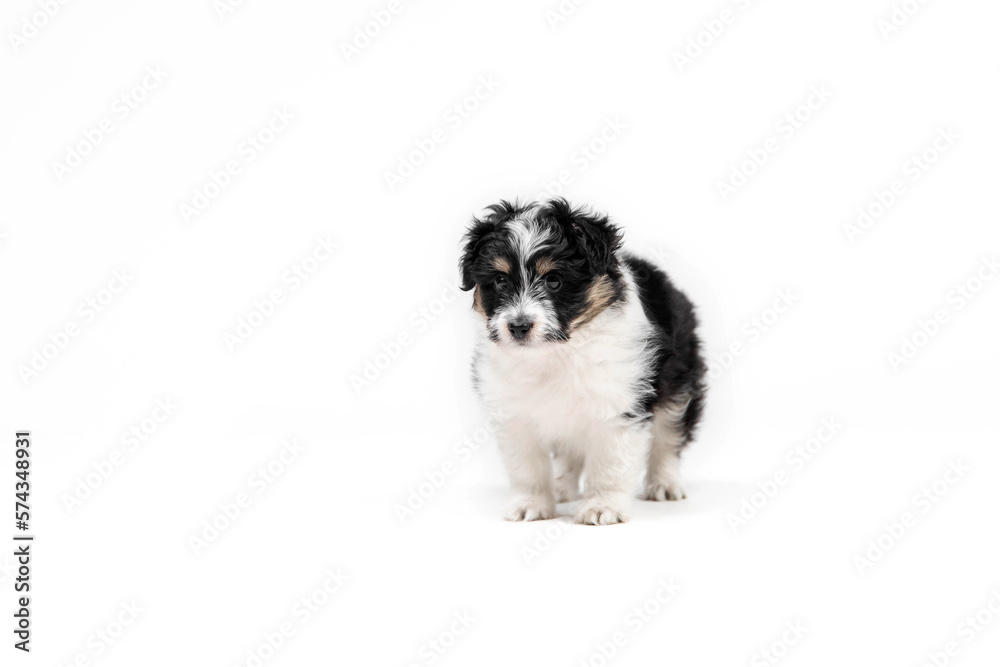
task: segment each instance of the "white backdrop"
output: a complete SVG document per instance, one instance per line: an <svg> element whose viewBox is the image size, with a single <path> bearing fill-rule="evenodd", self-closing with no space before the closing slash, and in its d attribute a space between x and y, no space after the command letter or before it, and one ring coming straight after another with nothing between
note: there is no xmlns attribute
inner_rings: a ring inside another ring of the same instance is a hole
<svg viewBox="0 0 1000 667"><path fill-rule="evenodd" d="M703 665L986 664L1000 652L1000 538L997 531L998 219L996 187L1000 5L990 2L727 0L682 3L574 1L173 2L14 0L2 11L0 261L0 425L5 505L13 493L14 431L32 430L32 652L13 649L14 547L0 550L5 664L84 665ZM499 519L507 487L488 425L469 390L470 297L454 288L459 238L471 216L501 196L531 198L548 191L608 212L625 229L629 247L658 260L698 305L714 374L706 420L684 463L690 498L674 504L638 503L632 523L617 527L575 527L564 504L556 521L513 525ZM7 514L1 539L17 531Z"/></svg>

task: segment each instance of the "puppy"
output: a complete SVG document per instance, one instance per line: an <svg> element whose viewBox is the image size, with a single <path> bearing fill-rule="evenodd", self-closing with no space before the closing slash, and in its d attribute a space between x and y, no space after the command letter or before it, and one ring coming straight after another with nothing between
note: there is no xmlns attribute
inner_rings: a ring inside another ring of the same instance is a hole
<svg viewBox="0 0 1000 667"><path fill-rule="evenodd" d="M504 517L514 522L554 518L556 503L578 499L582 472L586 491L575 517L578 523L602 525L626 522L642 461L647 459L643 498L661 501L686 497L679 470L680 454L691 439L703 409L705 371L692 303L669 280L666 274L647 261L621 252L621 232L605 217L574 207L562 198L540 204L498 203L482 219L474 218L463 244L460 266L462 290L473 290L473 308L483 320L473 362L474 387L498 424L498 442L510 479L512 496Z"/></svg>

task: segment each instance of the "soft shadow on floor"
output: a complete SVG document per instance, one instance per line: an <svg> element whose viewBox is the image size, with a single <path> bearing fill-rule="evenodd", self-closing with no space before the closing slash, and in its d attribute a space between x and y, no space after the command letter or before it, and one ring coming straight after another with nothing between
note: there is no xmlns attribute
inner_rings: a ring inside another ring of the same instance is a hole
<svg viewBox="0 0 1000 667"><path fill-rule="evenodd" d="M751 486L745 483L729 480L694 480L686 483L687 496L684 500L659 502L646 501L636 498L632 507L632 522L654 520L659 517L692 515L718 510L738 500ZM504 487L493 486L485 487L469 486L467 490L468 498L484 517L502 521L502 513L508 498L508 490ZM580 501L562 503L557 506L557 520L571 518Z"/></svg>

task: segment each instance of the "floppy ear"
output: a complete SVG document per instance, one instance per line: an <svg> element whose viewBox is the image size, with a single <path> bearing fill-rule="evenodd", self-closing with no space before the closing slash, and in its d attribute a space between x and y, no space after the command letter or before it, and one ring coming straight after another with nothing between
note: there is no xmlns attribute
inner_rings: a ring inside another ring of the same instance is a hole
<svg viewBox="0 0 1000 667"><path fill-rule="evenodd" d="M483 246L495 230L497 226L495 222L488 220L484 221L474 218L471 226L463 238L464 244L463 252L459 263L461 282L460 286L463 291L467 291L473 288L476 284L472 276L472 267Z"/></svg>
<svg viewBox="0 0 1000 667"><path fill-rule="evenodd" d="M558 222L568 237L572 239L590 263L596 275L603 274L617 264L615 252L621 247L622 241L620 230L610 222L607 216L593 213L581 208L574 208L563 198L554 198L547 203L544 212Z"/></svg>

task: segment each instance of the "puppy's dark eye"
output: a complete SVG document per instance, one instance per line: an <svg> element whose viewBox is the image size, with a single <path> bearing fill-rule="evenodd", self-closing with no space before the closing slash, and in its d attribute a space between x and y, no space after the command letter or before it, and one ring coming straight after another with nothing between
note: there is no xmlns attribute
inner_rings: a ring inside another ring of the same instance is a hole
<svg viewBox="0 0 1000 667"><path fill-rule="evenodd" d="M509 282L506 276L502 275L498 275L494 280L494 286L498 289L505 289Z"/></svg>
<svg viewBox="0 0 1000 667"><path fill-rule="evenodd" d="M553 275L549 275L545 277L544 283L546 288L551 291L555 291L559 290L562 285L562 283L558 276Z"/></svg>

